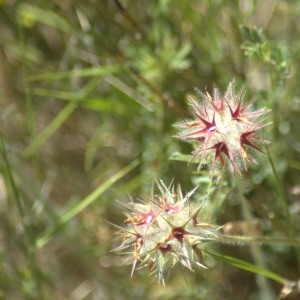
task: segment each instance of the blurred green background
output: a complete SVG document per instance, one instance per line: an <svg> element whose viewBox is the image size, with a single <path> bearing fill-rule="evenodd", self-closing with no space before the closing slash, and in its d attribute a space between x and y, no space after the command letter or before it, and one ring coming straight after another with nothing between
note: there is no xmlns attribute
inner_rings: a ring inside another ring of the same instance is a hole
<svg viewBox="0 0 300 300"><path fill-rule="evenodd" d="M176 268L166 287L158 286L145 270L139 270L130 278L131 266L124 266L120 257L109 251L120 243L115 234L116 230L108 223L123 224L123 207L116 201L129 202L127 192L136 196L148 195L154 178L163 179L167 184L174 178L186 192L201 183L195 199L202 199L210 180L205 169L197 174L195 165L187 166L186 162L169 159L175 152L190 154L192 147L173 138L176 131L172 124L190 117L186 95L193 94L193 87L211 91L215 83L223 92L235 77L238 92L245 84L246 100L256 99L255 106L272 109L269 119L273 124L264 129L262 136L271 142L269 149L281 183L279 187L267 156L258 156L259 165L252 165L242 178L245 196L259 225L258 234L279 237L295 236L299 231L300 189L299 179L300 161L299 75L300 51L300 1L273 0L202 0L179 1L166 0L34 1L1 0L0 5L0 130L1 137L0 178L0 292L1 299L197 299L260 299L260 289L257 276L204 254L204 262L210 269L188 273ZM204 208L203 221L236 226L243 219L235 184L230 174L226 174L218 183L213 183L212 193ZM298 280L297 250L288 246L262 246L266 268L290 280ZM208 249L254 263L249 247L209 245ZM286 215L280 198L284 194L293 223L286 222ZM278 296L283 285L269 280L270 289ZM297 295L285 299L299 299Z"/></svg>

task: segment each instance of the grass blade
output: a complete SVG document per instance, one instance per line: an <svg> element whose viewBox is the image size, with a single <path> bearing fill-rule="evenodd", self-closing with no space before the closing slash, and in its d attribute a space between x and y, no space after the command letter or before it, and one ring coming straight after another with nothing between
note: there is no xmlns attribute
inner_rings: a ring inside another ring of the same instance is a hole
<svg viewBox="0 0 300 300"><path fill-rule="evenodd" d="M278 191L281 204L284 210L286 215L287 221L291 230L291 235L294 239L297 236L296 227L290 212L289 203L288 199L285 192L283 188L283 186L276 168L272 158L268 147L266 146L267 153L274 177ZM299 248L294 247L294 249L296 256L298 266L298 270L300 270L300 253Z"/></svg>
<svg viewBox="0 0 300 300"><path fill-rule="evenodd" d="M38 269L35 259L35 252L32 250L34 241L30 225L26 224L25 218L30 216L25 214L23 204L20 197L17 185L16 185L6 153L6 151L1 134L0 136L0 150L4 163L5 173L7 181L10 186L13 197L12 197L14 201L20 217L24 230L24 238L26 245L27 243L27 248L24 248L25 250L29 268L31 272L31 275L38 291L40 297L42 297L42 291L40 281L40 272Z"/></svg>
<svg viewBox="0 0 300 300"><path fill-rule="evenodd" d="M41 74L29 76L29 80L33 81L44 80L54 80L66 78L85 77L96 77L117 73L124 72L124 70L121 66L117 65L113 66L105 66L88 68L77 70L68 71L64 72L60 72Z"/></svg>
<svg viewBox="0 0 300 300"><path fill-rule="evenodd" d="M41 248L47 244L53 237L57 230L58 230L69 221L88 206L94 202L109 188L116 182L123 177L140 163L137 159L130 164L103 183L79 203L76 205L65 214L59 220L54 226L47 229L37 239L35 243L36 248Z"/></svg>
<svg viewBox="0 0 300 300"><path fill-rule="evenodd" d="M268 270L261 268L258 267L242 260L226 255L219 254L217 253L204 250L200 250L223 261L229 264L244 270L257 274L259 274L275 281L281 284L285 283L284 282L284 278L277 274Z"/></svg>
<svg viewBox="0 0 300 300"><path fill-rule="evenodd" d="M30 4L24 3L20 3L17 7L16 11L19 18L24 19L28 18L29 17L34 21L38 21L40 22L56 28L68 33L72 33L74 31L72 25L64 18L53 12L45 10L39 7Z"/></svg>
<svg viewBox="0 0 300 300"><path fill-rule="evenodd" d="M127 85L122 81L115 77L111 75L107 76L106 76L105 80L109 83L114 86L118 89L144 107L148 110L152 112L154 111L154 105L150 102L147 100L133 89Z"/></svg>
<svg viewBox="0 0 300 300"><path fill-rule="evenodd" d="M23 155L25 158L28 158L35 154L38 149L51 137L54 133L66 120L74 111L78 106L78 104L73 102L69 102L52 121L36 138L28 147L24 150Z"/></svg>

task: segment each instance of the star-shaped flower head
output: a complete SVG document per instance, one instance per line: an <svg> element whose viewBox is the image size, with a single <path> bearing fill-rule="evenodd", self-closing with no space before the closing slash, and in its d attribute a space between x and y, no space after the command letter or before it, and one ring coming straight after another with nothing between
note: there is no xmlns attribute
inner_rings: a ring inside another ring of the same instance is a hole
<svg viewBox="0 0 300 300"><path fill-rule="evenodd" d="M204 202L192 205L189 201L190 197L196 189L192 190L184 196L179 185L175 188L173 184L168 187L161 181L156 181L157 188L159 193L154 194L154 185L150 197L136 201L131 198L131 203L123 205L129 209L130 213L125 213L128 218L124 221L129 224L125 227L113 225L119 229L119 233L122 239L121 245L112 251L119 252L125 255L125 262L132 263L132 275L136 268L148 267L149 273L154 275L164 285L177 262L191 271L195 265L204 268L202 253L198 245L204 241L211 241L217 239L216 230L217 226L205 223L199 221L198 215Z"/></svg>
<svg viewBox="0 0 300 300"><path fill-rule="evenodd" d="M243 91L238 95L235 94L234 85L234 81L229 84L226 93L222 96L217 87L214 87L213 93L213 97L207 92L204 93L196 89L196 93L201 101L196 101L193 97L189 96L189 101L192 108L192 113L195 120L187 120L176 125L180 131L175 137L185 141L195 143L197 147L193 154L191 161L200 156L199 170L204 163L208 163L211 158L212 162L212 168L211 175L213 176L215 169L219 161L223 169L228 162L231 171L240 173L240 169L247 169L247 163L252 162L256 163L255 159L249 157L249 149L259 150L257 151L264 153L260 145L261 142L268 143L268 141L264 140L256 135L255 133L266 125L261 125L264 115L271 110L264 109L254 110L252 103L243 104Z"/></svg>

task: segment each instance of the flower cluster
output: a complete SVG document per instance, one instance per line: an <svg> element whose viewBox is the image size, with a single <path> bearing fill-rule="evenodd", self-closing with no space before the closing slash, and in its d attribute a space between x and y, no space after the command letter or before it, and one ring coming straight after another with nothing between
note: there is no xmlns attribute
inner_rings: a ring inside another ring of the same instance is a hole
<svg viewBox="0 0 300 300"><path fill-rule="evenodd" d="M198 246L202 242L215 240L217 237L214 231L218 229L216 226L205 223L201 223L198 219L198 215L201 209L202 205L192 205L189 201L190 196L194 193L195 189L191 191L184 196L179 185L177 186L176 193L173 183L170 187L166 187L162 181L156 183L159 190L159 195L155 195L153 185L151 197L146 199L139 199L137 203L131 198L130 204L124 204L125 207L129 209L130 213L126 213L127 219L124 221L129 224L124 227L118 226L120 234L123 240L120 246L113 250L126 255L125 262L133 263L132 274L136 268L148 267L149 272L157 277L158 281L164 284L171 273L174 266L178 263L192 271L194 265L204 268L202 253Z"/></svg>
<svg viewBox="0 0 300 300"><path fill-rule="evenodd" d="M264 153L257 142L268 142L254 134L266 125L261 125L262 119L261 117L266 114L270 110L262 109L255 111L252 107L252 102L243 105L243 90L238 97L234 90L234 82L231 81L226 92L223 97L217 87L215 87L212 96L207 92L203 93L196 88L196 92L202 101L200 103L189 97L190 102L195 120L188 120L182 123L176 125L181 132L175 137L185 141L200 143L191 160L194 160L197 156L201 155L199 167L200 168L204 160L209 161L211 154L214 154L212 168L212 176L219 161L223 168L225 164L224 157L229 162L229 166L232 172L238 171L240 173L240 168L247 169L246 163L251 162L255 162L255 160L250 158L247 151L251 148Z"/></svg>
<svg viewBox="0 0 300 300"><path fill-rule="evenodd" d="M123 204L129 211L126 215L125 226L116 226L122 239L121 245L113 250L125 254L125 262L133 264L132 275L137 268L147 267L150 274L154 274L158 281L164 284L170 275L174 267L177 263L193 272L194 265L204 268L202 252L198 247L201 243L209 241L221 241L224 236L217 234L218 227L210 224L199 221L198 216L204 202L191 204L189 199L196 189L184 195L179 185L175 188L173 183L167 188L162 181L156 182L159 194L154 194L154 183L150 198L139 199L135 201L132 197L130 204ZM266 141L256 135L257 131L264 127L262 117L269 111L265 109L254 110L251 103L243 104L243 91L237 96L234 90L234 82L232 82L223 96L215 86L212 97L208 92L195 91L202 101L198 102L189 97L195 119L185 121L177 125L181 131L176 137L182 140L194 143L198 146L193 155L191 161L200 156L199 169L203 162L207 163L212 159L212 177L218 163L224 168L227 163L231 171L240 173L240 169L247 169L247 162L256 162L249 155L249 150L253 149L263 153L259 143Z"/></svg>

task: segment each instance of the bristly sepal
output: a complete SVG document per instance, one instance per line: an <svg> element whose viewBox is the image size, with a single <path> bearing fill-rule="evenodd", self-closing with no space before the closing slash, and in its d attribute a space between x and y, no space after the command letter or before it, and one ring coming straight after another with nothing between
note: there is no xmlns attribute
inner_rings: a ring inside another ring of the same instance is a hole
<svg viewBox="0 0 300 300"><path fill-rule="evenodd" d="M165 284L175 265L178 264L194 272L194 266L199 266L204 269L206 268L203 262L202 252L196 247L201 243L208 241L217 240L216 230L219 229L214 225L202 222L199 218L204 201L200 203L190 204L190 198L197 188L183 195L180 185L175 186L172 182L168 187L161 181L154 180L158 189L158 193L154 192L154 185L150 197L135 202L131 196L131 202L123 205L130 211L125 213L126 217L124 227L120 226L116 226L119 230L118 234L122 237L121 245L112 251L125 255L125 262L132 263L131 277L137 268L148 267L149 274L153 274L157 279L159 283Z"/></svg>
<svg viewBox="0 0 300 300"><path fill-rule="evenodd" d="M241 169L247 169L247 164L252 162L255 163L255 160L251 158L249 150L257 151L264 153L261 148L260 143L269 143L267 141L258 137L255 133L267 125L260 124L265 120L261 117L271 111L264 108L257 110L253 110L252 106L252 102L244 104L243 99L244 94L243 90L239 95L235 94L234 81L229 84L226 93L222 96L217 87L214 87L213 94L213 98L206 90L205 94L196 88L196 93L201 101L196 101L193 97L188 96L194 118L175 125L180 131L175 137L187 142L196 143L198 148L194 152L191 161L200 156L200 161L198 170L205 164L211 163L211 178L218 164L224 169L227 164L232 172L241 174Z"/></svg>

